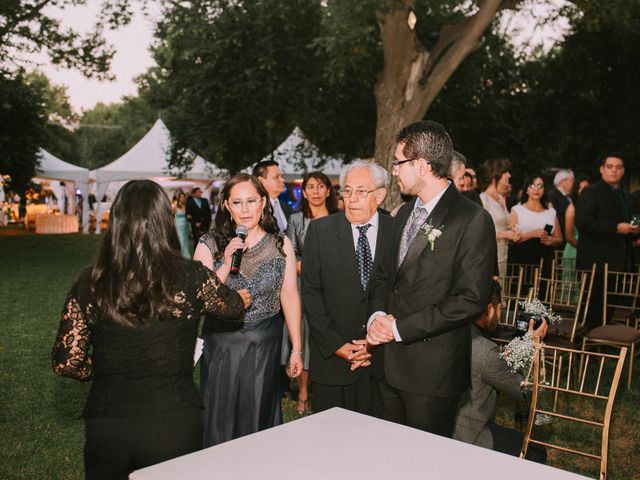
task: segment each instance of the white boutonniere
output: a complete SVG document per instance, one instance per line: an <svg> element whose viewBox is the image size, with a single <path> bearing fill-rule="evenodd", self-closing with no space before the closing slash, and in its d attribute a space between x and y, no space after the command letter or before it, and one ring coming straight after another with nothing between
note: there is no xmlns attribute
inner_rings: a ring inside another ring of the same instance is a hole
<svg viewBox="0 0 640 480"><path fill-rule="evenodd" d="M429 223L425 223L420 228L419 232L426 237L430 245L430 248L433 252L436 239L438 239L442 234L442 229L445 227L442 224L439 229L435 227Z"/></svg>

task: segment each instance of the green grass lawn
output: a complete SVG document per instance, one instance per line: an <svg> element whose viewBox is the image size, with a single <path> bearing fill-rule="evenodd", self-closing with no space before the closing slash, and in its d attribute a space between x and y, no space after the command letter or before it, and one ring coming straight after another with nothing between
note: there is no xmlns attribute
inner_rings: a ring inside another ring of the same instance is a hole
<svg viewBox="0 0 640 480"><path fill-rule="evenodd" d="M100 236L58 235L40 236L33 234L7 235L7 230L0 230L0 323L2 330L0 337L0 479L82 479L83 423L80 416L88 388L87 384L55 377L51 370L50 353L66 294L80 269L92 261L96 253ZM638 463L640 452L640 419L638 413L640 380L636 372L633 391L621 388L615 409L611 435L609 479L623 479L640 478ZM563 455L550 455L552 465L595 476L596 471L588 461L570 462L571 458ZM592 435L565 428L557 422L548 427L548 436L560 436L575 441L590 443ZM514 403L505 399L501 403L498 417L501 423L512 424ZM294 418L294 402L286 399L283 403L286 421Z"/></svg>

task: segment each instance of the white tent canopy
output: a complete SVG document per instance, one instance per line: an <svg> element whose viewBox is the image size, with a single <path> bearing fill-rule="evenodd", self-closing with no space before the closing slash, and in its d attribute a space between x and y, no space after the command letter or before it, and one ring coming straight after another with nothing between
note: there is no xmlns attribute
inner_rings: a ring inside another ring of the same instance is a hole
<svg viewBox="0 0 640 480"><path fill-rule="evenodd" d="M135 179L149 179L157 181L172 180L179 178L186 181L192 181L197 185L205 186L213 181L228 177L228 172L207 162L201 157L196 155L191 169L184 174L168 168L168 160L171 144L171 134L162 120L158 119L144 137L128 151L119 158L107 165L91 172L92 177L96 182L96 197L101 200L111 182L124 182ZM101 218L100 203L98 205L97 218ZM98 221L96 229L98 234L100 230Z"/></svg>
<svg viewBox="0 0 640 480"><path fill-rule="evenodd" d="M92 172L97 183L137 179L172 179L178 177L179 175L168 167L168 157L171 144L171 134L162 120L158 119L153 126L142 139L123 155L111 163ZM186 174L180 175L184 180L214 180L226 176L227 172L207 162L199 156L195 156L193 166Z"/></svg>
<svg viewBox="0 0 640 480"><path fill-rule="evenodd" d="M88 186L90 174L88 169L71 164L60 159L40 147L39 154L40 165L36 169L36 174L35 178L42 179L65 181L65 193L69 201L67 203L68 208L66 213L73 213L75 210L75 197L76 189L80 190L83 199L82 218L83 231L87 233L89 226L89 217Z"/></svg>
<svg viewBox="0 0 640 480"><path fill-rule="evenodd" d="M279 164L285 179L290 180L298 179L304 176L308 172L317 170L321 171L331 178L337 178L340 174L343 165L343 161L339 159L327 156L321 153L317 146L310 142L299 127L295 127L291 134L277 148L274 152L262 159L262 161L273 160Z"/></svg>
<svg viewBox="0 0 640 480"><path fill-rule="evenodd" d="M38 154L40 160L40 164L36 171L37 178L88 183L89 179L89 170L64 161L54 156L45 150L41 148Z"/></svg>

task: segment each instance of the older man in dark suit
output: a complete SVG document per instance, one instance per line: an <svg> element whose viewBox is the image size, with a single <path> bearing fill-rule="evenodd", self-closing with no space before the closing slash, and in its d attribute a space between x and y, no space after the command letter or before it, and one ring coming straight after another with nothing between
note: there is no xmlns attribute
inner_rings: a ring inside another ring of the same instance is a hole
<svg viewBox="0 0 640 480"><path fill-rule="evenodd" d="M470 387L471 324L484 311L489 299L489 284L496 262L496 241L494 224L488 213L481 207L462 196L447 178L453 148L451 138L439 123L426 121L409 125L398 134L393 171L402 192L417 195L417 199L401 208L395 218L396 267L390 272L380 268L376 270L373 299L367 339L371 344L384 344L384 376L380 392L383 409L383 418L444 436L451 436L459 397Z"/></svg>
<svg viewBox="0 0 640 480"><path fill-rule="evenodd" d="M571 196L570 198L575 181L575 177L572 170L564 169L560 169L556 174L553 181L554 187L547 194L548 199L556 211L556 215L560 226L563 239L563 243L558 249L564 249L564 242L566 241L565 232L565 222L566 211L571 202Z"/></svg>
<svg viewBox="0 0 640 480"><path fill-rule="evenodd" d="M371 361L364 338L366 334L367 308L372 270L389 262L393 248L391 241L392 217L378 212L377 208L385 197L389 174L381 167L368 161L356 161L344 167L340 181L345 207L344 212L313 220L309 225L303 249L302 270L302 298L310 329L310 374L314 411L321 411L333 407L340 407L367 414L373 414L373 382L381 376L381 368L375 355L370 366Z"/></svg>

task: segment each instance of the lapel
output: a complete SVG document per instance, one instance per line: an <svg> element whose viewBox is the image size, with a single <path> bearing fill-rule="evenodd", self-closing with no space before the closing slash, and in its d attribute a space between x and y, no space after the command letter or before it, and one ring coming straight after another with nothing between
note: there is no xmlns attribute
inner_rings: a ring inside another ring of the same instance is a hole
<svg viewBox="0 0 640 480"><path fill-rule="evenodd" d="M425 223L429 223L438 229L442 226L443 222L452 206L459 200L460 195L455 186L452 182L448 187L443 195L427 218ZM426 236L418 232L410 246L402 263L398 268L396 279L402 275L410 266L414 264L417 259L429 244Z"/></svg>
<svg viewBox="0 0 640 480"><path fill-rule="evenodd" d="M361 288L357 265L355 250L353 240L353 234L351 225L343 213L339 213L338 226L336 230L337 243L336 243L338 255L343 271L347 278L347 283L351 285L356 285Z"/></svg>

